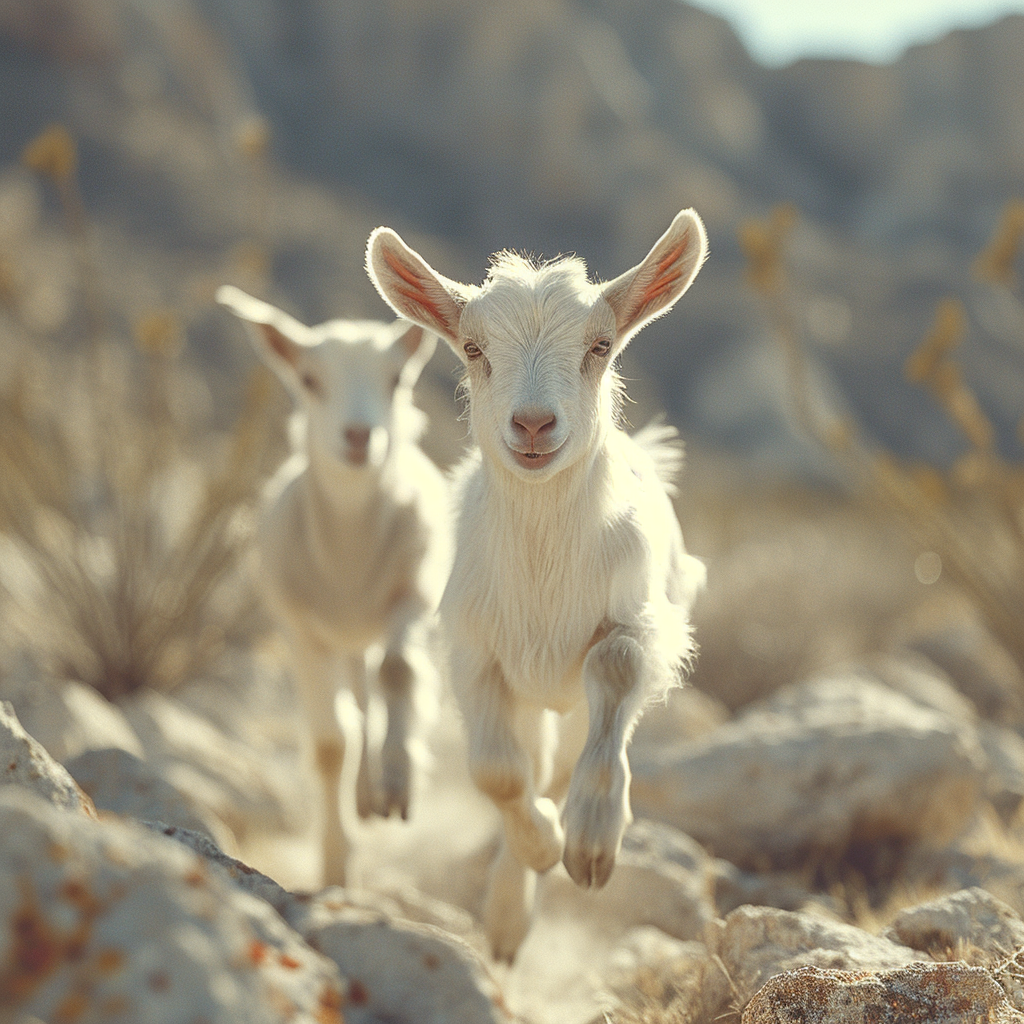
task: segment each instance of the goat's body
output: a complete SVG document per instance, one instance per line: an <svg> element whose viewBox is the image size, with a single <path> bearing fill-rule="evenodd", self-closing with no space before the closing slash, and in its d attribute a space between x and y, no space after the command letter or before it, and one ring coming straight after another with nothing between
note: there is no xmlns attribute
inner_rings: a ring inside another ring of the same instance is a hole
<svg viewBox="0 0 1024 1024"><path fill-rule="evenodd" d="M448 491L444 477L416 444L425 418L411 405L411 389L435 343L413 324L339 320L308 328L273 307L228 286L217 297L248 323L259 354L274 368L297 401L292 434L294 452L268 486L257 535L258 583L289 644L291 674L309 732L322 789L323 875L325 883L345 884L350 846L339 801L354 805L361 816L408 812L416 735L436 682L429 655L433 617L449 570ZM367 726L371 669L387 709L387 728L380 752L379 780L370 762Z"/></svg>

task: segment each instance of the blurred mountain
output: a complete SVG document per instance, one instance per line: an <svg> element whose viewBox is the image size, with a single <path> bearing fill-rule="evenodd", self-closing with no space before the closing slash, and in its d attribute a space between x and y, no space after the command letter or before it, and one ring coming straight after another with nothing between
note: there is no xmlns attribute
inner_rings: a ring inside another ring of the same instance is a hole
<svg viewBox="0 0 1024 1024"><path fill-rule="evenodd" d="M938 298L959 293L973 317L961 354L968 376L1009 450L1024 391L1024 338L1019 309L994 288L972 281L969 269L1008 200L1024 195L1024 17L1009 17L983 30L955 32L886 66L819 60L766 70L751 59L725 21L677 0L372 0L5 0L0 6L0 166L13 164L25 143L49 121L62 120L82 141L82 189L106 258L139 288L163 289L167 302L187 300L190 340L226 368L226 328L204 303L216 276L246 281L238 244L259 234L273 258L262 279L248 278L308 320L346 313L384 315L361 269L363 241L375 222L397 227L448 275L479 282L491 252L507 247L548 255L577 250L597 276L608 279L639 260L681 206L696 206L708 224L713 254L691 292L671 316L649 328L626 353L625 373L649 381L653 400L698 438L806 471L815 461L787 421L784 373L760 303L745 284L737 228L780 202L794 202L803 214L789 248L799 315L810 344L823 400L851 406L878 438L900 452L945 461L959 442L930 399L902 381L902 362L929 328ZM273 160L253 160L260 117L269 125ZM131 305L114 293L111 307Z"/></svg>

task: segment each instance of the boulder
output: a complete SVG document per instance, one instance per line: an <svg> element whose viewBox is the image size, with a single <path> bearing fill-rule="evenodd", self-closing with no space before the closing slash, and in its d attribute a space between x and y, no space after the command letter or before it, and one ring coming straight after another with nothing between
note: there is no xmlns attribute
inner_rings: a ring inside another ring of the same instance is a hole
<svg viewBox="0 0 1024 1024"><path fill-rule="evenodd" d="M990 765L985 784L985 794L1004 822L1010 822L1017 813L1024 798L1024 738L1013 729L985 722L979 725L978 735Z"/></svg>
<svg viewBox="0 0 1024 1024"><path fill-rule="evenodd" d="M464 914L425 898L406 902L372 893L331 887L311 895L290 894L266 876L222 852L203 834L152 824L153 828L189 847L224 870L237 887L268 902L313 947L334 961L348 980L348 994L344 1012L346 1024L372 1024L384 1020L397 1024L495 1024L511 1020L499 987L476 948L444 928L408 919L403 915L411 910L445 923L463 924Z"/></svg>
<svg viewBox="0 0 1024 1024"><path fill-rule="evenodd" d="M900 969L884 972L830 970L809 966L778 975L767 983L750 1001L742 1015L742 1024L790 1024L796 1020L804 1024L862 1024L866 1021L926 1021L931 1024L1024 1024L1024 1016L1011 1005L999 984L984 970L959 962L915 963Z"/></svg>
<svg viewBox="0 0 1024 1024"><path fill-rule="evenodd" d="M973 887L982 888L1024 917L1024 865L1013 849L972 850L970 842L956 842L941 849L921 848L913 851L901 865L900 882L911 891L954 892Z"/></svg>
<svg viewBox="0 0 1024 1024"><path fill-rule="evenodd" d="M782 911L773 908L742 906L708 928L706 943L711 954L717 958L731 980L737 998L742 1006L773 976L796 968L807 966L849 971L882 971L902 967L920 958L914 951L887 938L875 936L850 924L805 913Z"/></svg>
<svg viewBox="0 0 1024 1024"><path fill-rule="evenodd" d="M26 788L56 806L95 818L97 813L91 801L74 780L22 726L11 703L0 700L0 783L3 787L14 786Z"/></svg>
<svg viewBox="0 0 1024 1024"><path fill-rule="evenodd" d="M188 848L204 859L218 865L238 888L265 901L277 911L286 920L294 903L303 899L287 891L271 878L226 853L205 833L156 821L142 822L147 828Z"/></svg>
<svg viewBox="0 0 1024 1024"><path fill-rule="evenodd" d="M48 678L37 668L32 660L26 656L18 660L8 673L0 675L0 699L9 700L25 728L60 763L87 750L119 747L141 758L143 751L138 737L119 708L107 700L91 687L79 681Z"/></svg>
<svg viewBox="0 0 1024 1024"><path fill-rule="evenodd" d="M699 939L717 914L712 896L714 861L694 840L670 826L647 820L637 820L627 829L615 868L607 884L599 890L581 890L560 870L544 877L540 911L593 921L601 929L619 932L645 925L655 926L665 934L681 940Z"/></svg>
<svg viewBox="0 0 1024 1024"><path fill-rule="evenodd" d="M288 781L275 771L275 760L263 756L248 744L228 735L209 720L170 696L151 690L139 690L121 703L124 712L141 741L147 761L171 784L210 811L241 839L250 831L294 831L302 828L301 808L294 803Z"/></svg>
<svg viewBox="0 0 1024 1024"><path fill-rule="evenodd" d="M142 821L156 821L204 833L219 846L230 850L234 848L234 838L229 829L207 809L199 805L165 780L152 766L124 749L112 747L100 750L88 750L66 761L67 770L92 801L98 809Z"/></svg>
<svg viewBox="0 0 1024 1024"><path fill-rule="evenodd" d="M309 947L265 902L236 888L221 870L182 846L130 822L96 821L54 807L19 787L4 787L0 799L0 1005L42 1020L133 1024L145 1020L189 1024L200 1019L253 1024L341 1024L347 990L335 964Z"/></svg>
<svg viewBox="0 0 1024 1024"><path fill-rule="evenodd" d="M886 841L945 843L962 828L974 811L984 783L987 762L974 728L892 690L865 673L852 670L785 688L704 738L653 751L643 750L633 760L632 801L637 814L669 822L728 860L741 865L796 865L808 851L840 855L853 843Z"/></svg>
<svg viewBox="0 0 1024 1024"><path fill-rule="evenodd" d="M657 747L676 743L684 739L695 739L711 732L730 719L729 708L720 700L691 685L670 690L665 700L647 707L631 739L631 749L650 746Z"/></svg>
<svg viewBox="0 0 1024 1024"><path fill-rule="evenodd" d="M948 675L956 687L970 699L984 718L1015 729L1024 728L1024 671L981 622L973 618L965 617L952 624L919 636L909 645Z"/></svg>
<svg viewBox="0 0 1024 1024"><path fill-rule="evenodd" d="M333 959L349 982L345 1014L346 1024L371 1024L379 1020L401 1024L507 1024L513 1020L496 980L492 977L479 953L469 944L434 926L404 920L354 905L330 889L306 902L293 905L288 920L311 946Z"/></svg>
<svg viewBox="0 0 1024 1024"><path fill-rule="evenodd" d="M983 889L971 887L901 911L884 934L892 940L943 959L953 956L960 959L974 959L980 954L1005 956L1024 946L1024 922L1015 910Z"/></svg>

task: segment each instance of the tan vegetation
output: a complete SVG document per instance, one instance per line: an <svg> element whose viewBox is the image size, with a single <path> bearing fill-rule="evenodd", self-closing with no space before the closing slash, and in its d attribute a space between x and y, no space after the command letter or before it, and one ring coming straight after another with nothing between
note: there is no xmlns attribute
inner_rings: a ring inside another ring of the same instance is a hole
<svg viewBox="0 0 1024 1024"><path fill-rule="evenodd" d="M777 207L764 222L746 222L739 238L748 260L748 283L764 298L776 336L784 350L793 408L801 427L836 457L852 488L873 514L900 519L936 566L922 565L922 572L942 570L967 597L993 633L1020 664L1024 666L1024 498L1024 459L1010 460L996 446L996 432L953 355L969 327L965 306L953 296L939 303L933 323L905 364L907 379L927 389L965 438L965 451L948 467L908 463L870 441L857 423L828 416L814 405L808 379L808 367L794 299L786 273L785 246L797 217L794 207ZM1017 283L1014 267L1024 238L1024 203L1010 202L989 244L974 263L974 274L992 288L1011 290ZM1017 433L1024 444L1024 417Z"/></svg>
<svg viewBox="0 0 1024 1024"><path fill-rule="evenodd" d="M251 512L262 478L280 452L274 427L279 411L269 373L259 370L251 377L238 419L227 434L212 430L212 401L203 379L186 358L184 329L173 310L153 309L135 322L132 342L107 336L97 298L85 217L75 180L77 159L73 140L63 128L51 127L25 149L22 162L57 185L69 232L78 249L80 309L86 343L71 352L53 339L34 337L10 302L3 322L5 362L0 390L0 525L3 553L0 583L8 645L21 644L38 653L51 673L85 681L111 699L143 686L167 687L213 669L228 644L251 639L262 621L242 565L250 530Z"/></svg>

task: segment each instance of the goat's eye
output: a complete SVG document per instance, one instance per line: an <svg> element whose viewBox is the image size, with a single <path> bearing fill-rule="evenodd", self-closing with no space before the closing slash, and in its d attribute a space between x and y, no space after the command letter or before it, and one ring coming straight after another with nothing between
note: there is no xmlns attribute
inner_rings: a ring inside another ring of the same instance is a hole
<svg viewBox="0 0 1024 1024"><path fill-rule="evenodd" d="M600 338L590 348L590 353L599 357L603 357L607 355L611 349L612 343L610 339L606 338Z"/></svg>
<svg viewBox="0 0 1024 1024"><path fill-rule="evenodd" d="M467 342L464 346L464 351L468 359L474 360L482 356L483 352L479 346L472 342Z"/></svg>

